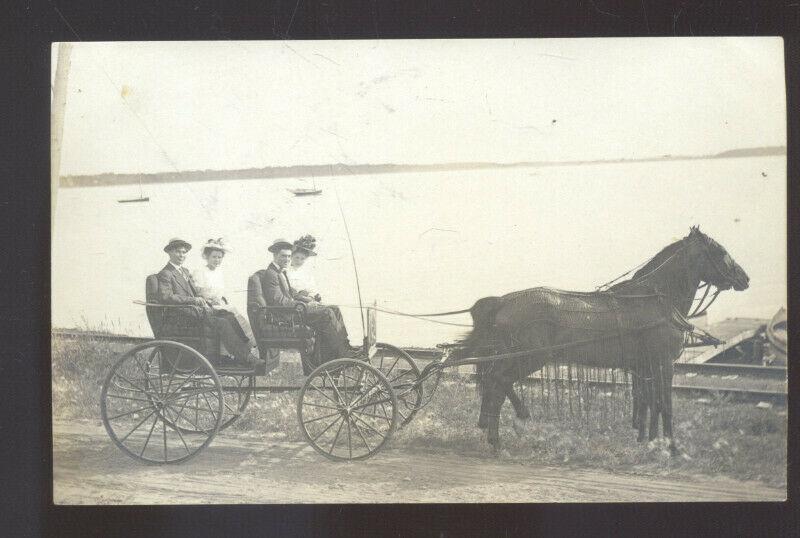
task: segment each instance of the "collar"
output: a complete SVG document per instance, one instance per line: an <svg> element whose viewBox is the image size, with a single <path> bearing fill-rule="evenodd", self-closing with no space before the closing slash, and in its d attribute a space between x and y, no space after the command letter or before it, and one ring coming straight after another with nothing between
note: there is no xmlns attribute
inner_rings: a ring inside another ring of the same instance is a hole
<svg viewBox="0 0 800 538"><path fill-rule="evenodd" d="M285 270L280 268L278 265L273 262L270 262L270 264L267 269L272 268L279 273L281 273L285 272Z"/></svg>
<svg viewBox="0 0 800 538"><path fill-rule="evenodd" d="M183 267L181 266L176 265L171 261L170 261L167 263L177 270L181 272L183 272Z"/></svg>

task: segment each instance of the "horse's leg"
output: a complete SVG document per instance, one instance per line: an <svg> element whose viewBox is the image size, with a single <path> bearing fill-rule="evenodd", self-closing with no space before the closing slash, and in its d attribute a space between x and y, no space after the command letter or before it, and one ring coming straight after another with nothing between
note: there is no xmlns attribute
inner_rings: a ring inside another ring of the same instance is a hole
<svg viewBox="0 0 800 538"><path fill-rule="evenodd" d="M662 395L662 402L661 409L663 433L669 442L669 448L671 455L676 456L680 453L673 436L672 423L672 381L674 372L673 365L671 358L667 357L663 364Z"/></svg>
<svg viewBox="0 0 800 538"><path fill-rule="evenodd" d="M481 383L481 388L480 390L481 400L478 423L477 424L478 428L485 430L488 425L488 419L486 414L487 406L486 402L488 401L487 394L488 392L487 387L489 383L488 377L490 372L484 364L477 364L476 371Z"/></svg>
<svg viewBox="0 0 800 538"><path fill-rule="evenodd" d="M500 448L499 426L500 412L506 396L502 383L495 379L491 379L484 387L486 394L487 438L488 443L496 449Z"/></svg>
<svg viewBox="0 0 800 538"><path fill-rule="evenodd" d="M529 410L523 403L513 388L513 384L509 384L505 389L505 393L513 407L517 418L521 420L527 420L531 418L531 415Z"/></svg>
<svg viewBox="0 0 800 538"><path fill-rule="evenodd" d="M649 442L655 440L658 436L658 420L662 407L661 402L663 389L661 371L659 365L653 365L651 369L651 379L649 382L650 389L647 400L650 411L650 417L648 437Z"/></svg>
<svg viewBox="0 0 800 538"><path fill-rule="evenodd" d="M648 409L649 393L650 382L645 379L638 379L639 390L634 398L634 405L636 409L635 413L636 417L636 423L638 431L637 436L637 441L642 443L645 439L645 435L646 421Z"/></svg>
<svg viewBox="0 0 800 538"><path fill-rule="evenodd" d="M638 392L640 389L640 384L637 380L637 376L631 373L631 384L632 406L632 425L633 429L638 429L639 423L639 396Z"/></svg>
<svg viewBox="0 0 800 538"><path fill-rule="evenodd" d="M488 426L488 418L486 413L488 408L487 403L489 390L487 388L485 384L482 389L481 398L481 402L478 422L477 424L478 428L485 430Z"/></svg>

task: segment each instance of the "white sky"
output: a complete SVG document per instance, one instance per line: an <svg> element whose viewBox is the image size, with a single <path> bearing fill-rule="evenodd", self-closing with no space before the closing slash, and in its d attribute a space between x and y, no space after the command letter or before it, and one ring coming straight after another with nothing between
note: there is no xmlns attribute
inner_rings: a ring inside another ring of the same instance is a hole
<svg viewBox="0 0 800 538"><path fill-rule="evenodd" d="M477 161L516 161L640 157L667 154L702 154L749 146L785 145L785 105L782 39L764 38L705 38L359 41L79 43L74 45L68 88L61 167L61 175L113 172L152 172L332 163L431 163Z"/></svg>

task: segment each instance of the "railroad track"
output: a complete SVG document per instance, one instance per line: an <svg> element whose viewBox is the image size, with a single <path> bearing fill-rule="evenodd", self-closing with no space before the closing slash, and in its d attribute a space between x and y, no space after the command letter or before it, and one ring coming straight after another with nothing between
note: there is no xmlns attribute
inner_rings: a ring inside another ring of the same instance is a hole
<svg viewBox="0 0 800 538"><path fill-rule="evenodd" d="M787 368L751 365L700 363L702 364L675 363L675 374L685 374L692 373L704 376L724 376L735 375L743 378L763 380L787 380ZM706 386L700 385L673 385L673 393L693 397L713 395L729 398L734 401L766 401L779 405L786 405L787 391L773 391L742 388ZM148 341L152 338L70 330L56 329L52 331L53 337L72 340L89 339L124 344L136 344ZM409 347L404 349L417 361L426 362L439 359L443 352L434 349ZM609 387L627 384L623 381L614 382L597 380L587 382L591 386ZM541 378L530 377L525 380L525 384L534 385L541 383ZM474 374L467 374L468 380L475 382ZM565 380L551 380L549 382L564 382Z"/></svg>

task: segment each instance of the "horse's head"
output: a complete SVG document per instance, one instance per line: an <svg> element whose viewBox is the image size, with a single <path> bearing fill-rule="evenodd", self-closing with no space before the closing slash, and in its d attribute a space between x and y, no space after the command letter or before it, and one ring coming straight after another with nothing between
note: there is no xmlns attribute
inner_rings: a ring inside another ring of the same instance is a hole
<svg viewBox="0 0 800 538"><path fill-rule="evenodd" d="M749 277L743 269L730 255L723 246L699 230L699 226L691 227L690 233L685 239L688 248L696 254L692 257L697 260L700 279L722 290L726 290L732 288L737 291L743 291L749 287Z"/></svg>

